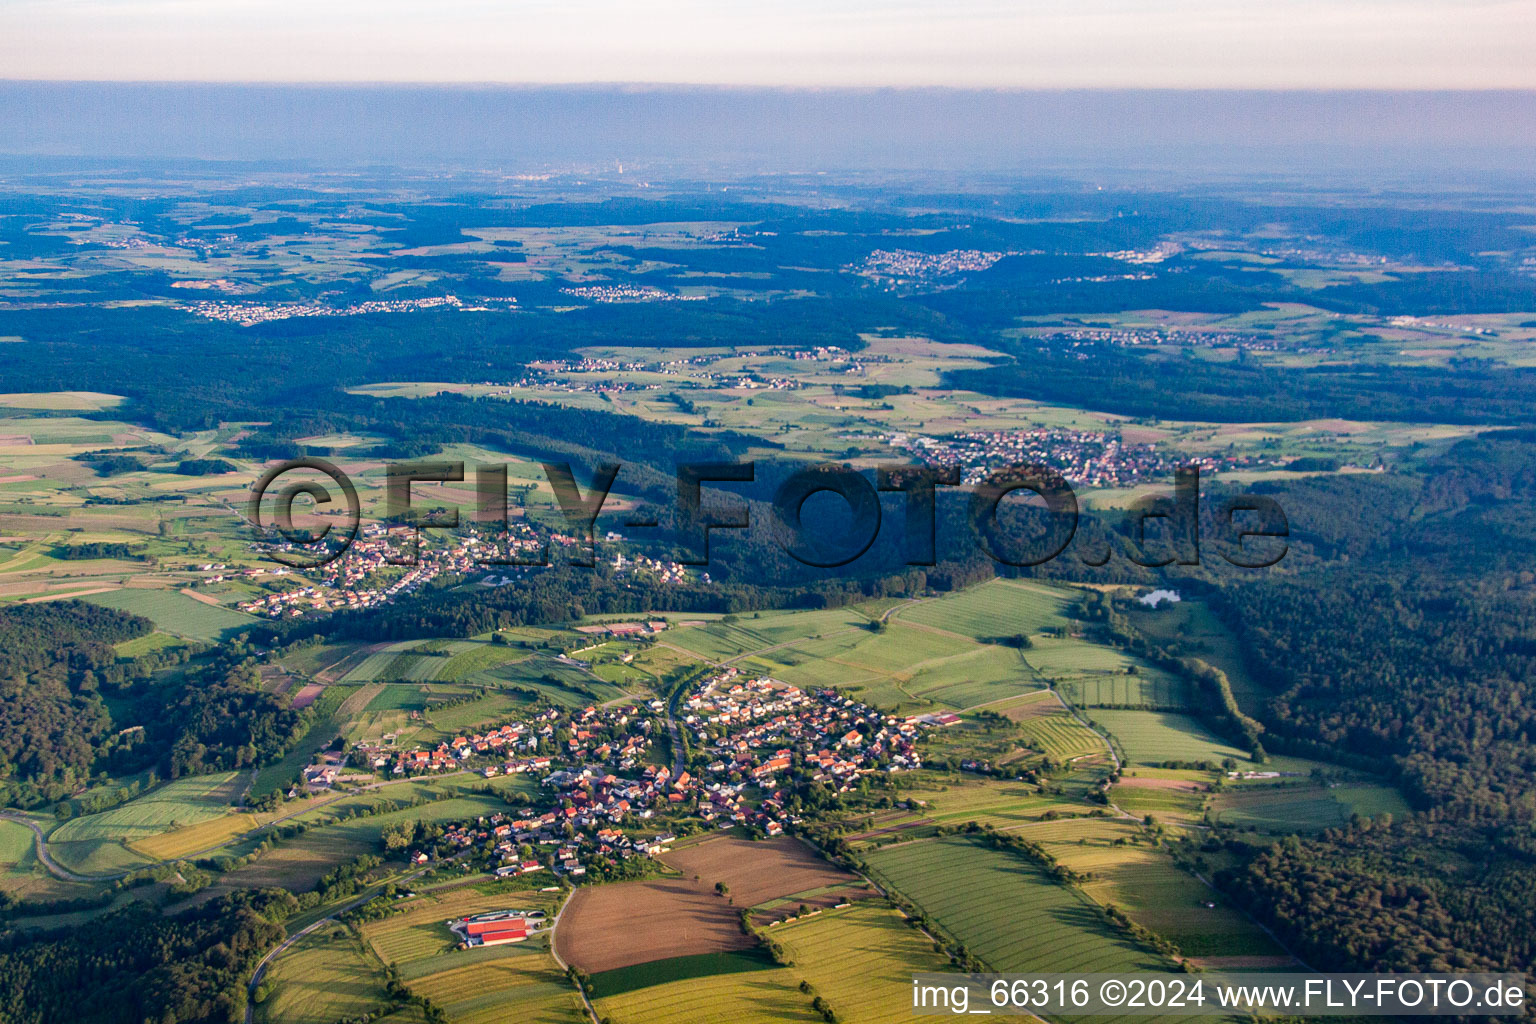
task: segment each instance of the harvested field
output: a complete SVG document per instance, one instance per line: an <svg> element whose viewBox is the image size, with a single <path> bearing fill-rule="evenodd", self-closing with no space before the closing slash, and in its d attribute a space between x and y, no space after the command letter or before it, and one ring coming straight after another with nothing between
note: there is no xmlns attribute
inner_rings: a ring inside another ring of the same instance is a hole
<svg viewBox="0 0 1536 1024"><path fill-rule="evenodd" d="M1202 783L1191 779L1133 776L1123 776L1117 784L1117 788L1135 789L1139 788L1168 790L1177 792L1196 793L1204 792L1208 787Z"/></svg>
<svg viewBox="0 0 1536 1024"><path fill-rule="evenodd" d="M304 709L313 703L323 691L324 687L318 684L307 684L295 694L292 700L292 706L296 709Z"/></svg>
<svg viewBox="0 0 1536 1024"><path fill-rule="evenodd" d="M232 814L129 843L129 849L153 860L168 860L187 856L214 848L258 827L258 821L250 814Z"/></svg>
<svg viewBox="0 0 1536 1024"><path fill-rule="evenodd" d="M699 875L701 882L711 889L716 882L725 882L737 906L744 907L823 887L858 883L856 877L823 859L803 843L786 836L764 841L754 841L736 838L719 838L671 852L662 858L665 863L683 872L686 876Z"/></svg>
<svg viewBox="0 0 1536 1024"><path fill-rule="evenodd" d="M671 852L662 860L684 874L679 878L581 888L574 894L561 919L555 942L562 958L591 973L674 957L751 948L753 941L739 926L740 909L794 895L857 882L853 876L822 860L797 840L783 838L761 842L719 837ZM728 898L714 893L716 882L728 887Z"/></svg>
<svg viewBox="0 0 1536 1024"><path fill-rule="evenodd" d="M1053 691L1043 689L988 706L988 710L1000 713L1012 721L1018 722L1044 715L1060 714L1063 710L1060 700Z"/></svg>
<svg viewBox="0 0 1536 1024"><path fill-rule="evenodd" d="M713 883L694 882L690 876L685 880L659 880L580 888L573 896L556 931L557 949L563 959L593 973L671 957L751 948L755 941L741 931L735 908L713 892Z"/></svg>

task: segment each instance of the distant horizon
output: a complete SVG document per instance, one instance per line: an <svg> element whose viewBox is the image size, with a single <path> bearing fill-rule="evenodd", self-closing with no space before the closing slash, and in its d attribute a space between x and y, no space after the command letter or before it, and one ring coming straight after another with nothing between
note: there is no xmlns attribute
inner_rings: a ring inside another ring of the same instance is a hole
<svg viewBox="0 0 1536 1024"><path fill-rule="evenodd" d="M16 156L492 166L520 170L611 162L738 171L896 170L1005 171L1090 167L1133 176L1139 168L1171 168L1185 172L1335 172L1358 168L1405 177L1473 171L1526 172L1536 165L1536 90L1385 90L1029 89L766 87L653 84L515 85L510 84L46 82L0 79L0 153Z"/></svg>

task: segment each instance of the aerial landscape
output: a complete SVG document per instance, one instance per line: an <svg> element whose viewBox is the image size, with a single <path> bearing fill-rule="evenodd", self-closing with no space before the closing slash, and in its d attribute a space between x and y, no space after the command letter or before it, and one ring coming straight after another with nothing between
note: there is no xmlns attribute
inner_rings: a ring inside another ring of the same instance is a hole
<svg viewBox="0 0 1536 1024"><path fill-rule="evenodd" d="M1332 121L1302 92L1033 94L1005 75L993 94L829 88L935 82L762 79L705 61L697 74L741 89L561 87L608 77L529 75L539 88L229 84L307 78L254 72L235 49L227 76L195 63L174 75L42 73L18 50L0 88L0 1024L360 1024L888 1022L913 1016L921 978L1346 974L1526 976L1536 961L1536 211L1524 152L1536 83L1490 78L1504 92L1408 93L1384 121L1369 93L1337 93ZM1045 1022L1310 1016L1175 1006L1076 1013L1025 1012ZM1103 146L996 154L1013 143L1092 113ZM24 29L67 56L72 25L110 51L117 30L39 13ZM999 117L994 136L935 164L962 107ZM347 63L314 81L470 81L433 64L397 78ZM1122 139L1153 132L1148 109L1178 143L1122 160ZM485 120L550 126L538 141L460 132ZM1281 82L1289 89L1404 88L1387 78ZM411 133L341 115L388 106ZM763 140L721 124L760 117Z"/></svg>

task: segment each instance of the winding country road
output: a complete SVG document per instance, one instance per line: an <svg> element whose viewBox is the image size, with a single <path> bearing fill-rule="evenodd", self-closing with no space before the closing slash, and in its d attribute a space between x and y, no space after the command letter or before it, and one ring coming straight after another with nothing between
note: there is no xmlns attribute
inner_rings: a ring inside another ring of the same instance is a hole
<svg viewBox="0 0 1536 1024"><path fill-rule="evenodd" d="M379 882L357 897L339 906L328 915L310 924L289 936L281 943L266 954L256 966L247 987L247 1003L244 1020L246 1024L253 1024L256 991L271 961L309 934L322 926L333 922L340 916L376 897L389 883L399 884L413 880L443 865L457 860L474 851L464 850L446 859L406 875Z"/></svg>
<svg viewBox="0 0 1536 1024"><path fill-rule="evenodd" d="M63 880L77 882L114 881L127 876L128 871L96 875L82 875L63 867L53 860L47 849L45 835L37 823L26 817L0 811L0 820L11 821L25 826L33 832L36 855L48 871Z"/></svg>
<svg viewBox="0 0 1536 1024"><path fill-rule="evenodd" d="M213 845L169 860L150 861L129 870L91 875L80 874L64 867L53 860L47 849L47 839L41 828L30 819L7 812L0 812L0 820L9 820L30 828L34 834L36 851L39 860L49 872L62 880L76 882L99 882L120 880L136 870L205 856L238 841L251 838L288 821L358 794L420 780L418 776L379 781L343 791L337 791L330 798L312 803ZM466 769L429 776L430 779L443 779L474 773Z"/></svg>
<svg viewBox="0 0 1536 1024"><path fill-rule="evenodd" d="M575 888L568 891L548 930L550 935L549 952L562 971L569 971L569 965L560 955L556 946L557 929L561 918L575 896ZM584 1008L592 1024L599 1024L600 1019L583 986L577 983L576 987Z"/></svg>

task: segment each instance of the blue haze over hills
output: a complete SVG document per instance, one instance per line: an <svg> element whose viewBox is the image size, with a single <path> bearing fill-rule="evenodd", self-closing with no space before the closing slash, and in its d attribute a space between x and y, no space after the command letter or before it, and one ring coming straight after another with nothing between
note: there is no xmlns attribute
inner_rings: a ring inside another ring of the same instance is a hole
<svg viewBox="0 0 1536 1024"><path fill-rule="evenodd" d="M1366 171L1383 182L1449 178L1472 172L1521 175L1536 158L1536 92L977 91L928 89L808 90L684 87L343 86L12 82L0 82L0 155L223 160L427 166L432 164L490 166L510 171L614 163L726 172L876 170L1006 171L1097 168L1113 171L1174 170L1186 175Z"/></svg>

